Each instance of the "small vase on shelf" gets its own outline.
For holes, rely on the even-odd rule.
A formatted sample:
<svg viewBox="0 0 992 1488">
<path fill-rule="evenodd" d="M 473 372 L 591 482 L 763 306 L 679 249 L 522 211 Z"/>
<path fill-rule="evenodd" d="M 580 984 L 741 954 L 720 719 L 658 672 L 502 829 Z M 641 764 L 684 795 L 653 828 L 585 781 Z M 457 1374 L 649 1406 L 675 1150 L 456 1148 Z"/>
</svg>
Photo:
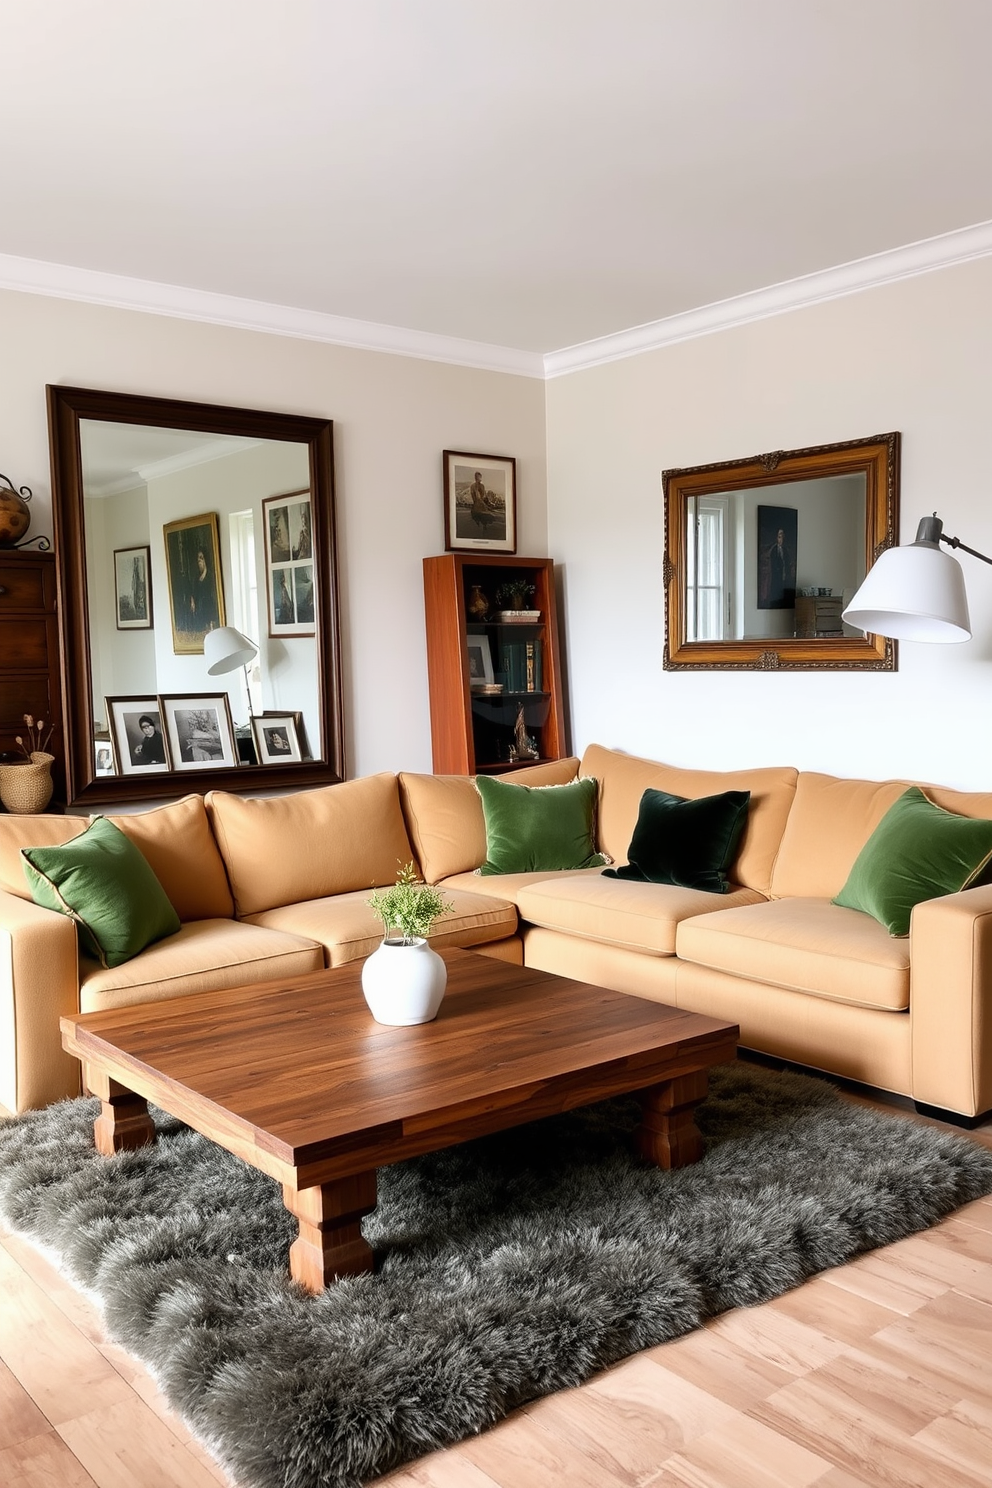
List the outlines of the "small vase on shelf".
<svg viewBox="0 0 992 1488">
<path fill-rule="evenodd" d="M 471 584 L 470 592 L 466 607 L 469 620 L 476 622 L 485 622 L 489 612 L 489 602 L 479 584 Z"/>
</svg>

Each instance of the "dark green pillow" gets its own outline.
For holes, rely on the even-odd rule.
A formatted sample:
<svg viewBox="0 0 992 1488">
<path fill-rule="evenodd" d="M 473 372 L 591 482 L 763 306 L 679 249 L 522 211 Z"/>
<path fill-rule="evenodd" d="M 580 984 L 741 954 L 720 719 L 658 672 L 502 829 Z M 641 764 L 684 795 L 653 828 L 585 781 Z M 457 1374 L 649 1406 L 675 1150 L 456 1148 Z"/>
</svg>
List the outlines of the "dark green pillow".
<svg viewBox="0 0 992 1488">
<path fill-rule="evenodd" d="M 595 850 L 594 829 L 598 782 L 590 776 L 567 784 L 538 787 L 519 785 L 480 775 L 475 780 L 482 800 L 487 835 L 487 859 L 479 871 L 484 875 L 597 867 L 608 861 Z"/>
<path fill-rule="evenodd" d="M 918 786 L 907 789 L 886 813 L 858 855 L 845 884 L 832 903 L 868 913 L 886 927 L 894 937 L 909 935 L 911 911 L 917 903 L 969 888 L 992 858 L 992 821 L 955 815 L 932 803 Z"/>
<path fill-rule="evenodd" d="M 179 930 L 180 919 L 143 854 L 118 827 L 104 817 L 97 817 L 83 833 L 61 846 L 21 849 L 24 871 L 35 903 L 65 914 L 76 923 L 84 947 L 106 967 L 116 967 L 128 961 L 149 944 Z"/>
<path fill-rule="evenodd" d="M 750 791 L 734 791 L 688 800 L 651 787 L 644 791 L 629 849 L 627 865 L 606 872 L 605 876 L 673 885 L 725 894 L 729 889 L 728 873 L 747 822 Z"/>
</svg>

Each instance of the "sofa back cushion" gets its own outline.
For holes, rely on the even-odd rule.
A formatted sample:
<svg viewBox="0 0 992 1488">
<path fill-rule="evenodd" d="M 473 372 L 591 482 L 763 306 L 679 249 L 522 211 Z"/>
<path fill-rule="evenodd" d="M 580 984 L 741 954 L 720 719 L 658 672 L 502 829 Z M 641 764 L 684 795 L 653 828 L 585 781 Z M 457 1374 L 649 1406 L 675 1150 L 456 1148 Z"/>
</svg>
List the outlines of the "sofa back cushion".
<svg viewBox="0 0 992 1488">
<path fill-rule="evenodd" d="M 328 787 L 269 798 L 246 798 L 217 790 L 206 795 L 208 813 L 227 870 L 238 915 L 251 915 L 285 905 L 395 883 L 398 868 L 415 857 L 401 812 L 397 778 L 385 772 Z"/>
<path fill-rule="evenodd" d="M 233 917 L 234 907 L 224 865 L 210 828 L 202 796 L 193 795 L 149 811 L 108 817 L 142 852 L 182 921 Z M 47 815 L 0 815 L 0 888 L 29 900 L 31 896 L 23 871 L 20 855 L 21 848 L 59 846 L 83 833 L 91 818 Z"/>
<path fill-rule="evenodd" d="M 735 791 L 750 791 L 748 820 L 730 876 L 733 882 L 768 894 L 773 867 L 793 800 L 798 771 L 788 766 L 726 772 L 716 772 L 677 767 L 632 756 L 597 745 L 589 745 L 582 757 L 579 775 L 596 777 L 599 782 L 598 826 L 597 847 L 619 864 L 625 864 L 643 793 L 648 787 L 688 799 Z"/>
<path fill-rule="evenodd" d="M 485 862 L 487 847 L 485 820 L 481 799 L 472 777 L 400 773 L 399 782 L 404 818 L 422 874 L 428 883 L 437 883 L 454 874 L 473 871 Z M 502 774 L 498 778 L 515 783 L 537 786 L 565 784 L 576 778 L 579 761 L 573 757 Z"/>
<path fill-rule="evenodd" d="M 772 890 L 775 897 L 799 896 L 833 898 L 840 893 L 861 850 L 888 811 L 913 781 L 876 781 L 839 778 L 812 772 L 801 772 L 773 877 Z M 975 818 L 992 818 L 992 793 L 970 793 L 926 785 L 927 798 L 948 812 Z"/>
</svg>

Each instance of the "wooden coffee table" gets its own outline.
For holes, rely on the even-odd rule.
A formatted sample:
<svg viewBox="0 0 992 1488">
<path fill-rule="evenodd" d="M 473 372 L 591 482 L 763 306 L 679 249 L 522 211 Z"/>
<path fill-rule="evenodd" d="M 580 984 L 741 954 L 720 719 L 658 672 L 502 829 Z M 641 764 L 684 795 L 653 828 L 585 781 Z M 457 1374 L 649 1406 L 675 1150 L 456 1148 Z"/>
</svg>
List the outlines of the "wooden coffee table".
<svg viewBox="0 0 992 1488">
<path fill-rule="evenodd" d="M 618 1094 L 640 1091 L 644 1112 L 637 1140 L 642 1156 L 666 1169 L 697 1160 L 703 1149 L 693 1110 L 706 1096 L 709 1066 L 735 1059 L 738 1028 L 714 1019 L 467 952 L 443 951 L 448 967 L 448 991 L 434 1023 L 394 1029 L 374 1022 L 361 994 L 361 963 L 289 979 L 61 1019 L 64 1047 L 82 1061 L 86 1086 L 103 1101 L 95 1126 L 95 1146 L 106 1155 L 154 1141 L 148 1100 L 283 1184 L 284 1203 L 299 1221 L 299 1235 L 290 1249 L 290 1274 L 310 1291 L 319 1292 L 334 1278 L 371 1270 L 374 1257 L 361 1232 L 361 1218 L 376 1206 L 376 1168 Z"/>
</svg>

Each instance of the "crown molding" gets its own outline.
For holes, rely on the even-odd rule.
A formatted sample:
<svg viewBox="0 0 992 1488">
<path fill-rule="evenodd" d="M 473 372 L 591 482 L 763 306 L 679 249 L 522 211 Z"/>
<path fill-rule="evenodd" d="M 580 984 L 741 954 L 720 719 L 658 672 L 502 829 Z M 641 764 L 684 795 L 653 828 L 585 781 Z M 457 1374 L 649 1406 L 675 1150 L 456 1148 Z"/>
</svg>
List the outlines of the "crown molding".
<svg viewBox="0 0 992 1488">
<path fill-rule="evenodd" d="M 544 359 L 540 353 L 354 319 L 319 312 L 10 255 L 0 254 L 0 288 L 338 345 L 354 349 L 391 354 L 540 379 L 544 377 Z"/>
<path fill-rule="evenodd" d="M 663 348 L 675 343 L 739 326 L 992 254 L 992 220 L 717 302 L 544 355 L 545 376 L 549 379 Z"/>
</svg>

